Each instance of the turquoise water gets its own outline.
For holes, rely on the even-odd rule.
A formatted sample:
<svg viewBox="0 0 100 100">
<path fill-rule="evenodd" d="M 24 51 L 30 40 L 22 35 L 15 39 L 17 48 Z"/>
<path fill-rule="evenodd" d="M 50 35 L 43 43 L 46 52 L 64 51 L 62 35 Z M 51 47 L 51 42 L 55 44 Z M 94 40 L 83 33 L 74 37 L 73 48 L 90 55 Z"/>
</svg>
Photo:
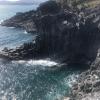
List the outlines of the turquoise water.
<svg viewBox="0 0 100 100">
<path fill-rule="evenodd" d="M 72 73 L 72 71 L 68 71 L 67 69 L 62 69 L 62 70 L 56 67 L 57 68 L 52 68 L 53 65 L 58 66 L 58 64 L 52 61 L 43 59 L 41 60 L 37 60 L 37 61 L 33 59 L 34 60 L 22 61 L 9 61 L 9 62 L 2 59 L 0 59 L 0 100 L 63 100 L 64 96 L 66 96 L 68 95 L 70 91 L 70 87 L 77 77 L 77 72 Z M 32 41 L 32 40 L 34 37 L 34 35 L 27 33 L 29 34 L 25 34 L 25 30 L 23 30 L 16 28 L 12 28 L 4 27 L 0 26 L 0 49 L 3 49 L 4 47 L 15 48 L 16 46 L 20 46 L 22 44 L 26 42 Z M 36 8 L 36 6 L 19 6 L 3 5 L 1 6 L 0 4 L 0 20 L 3 20 L 9 18 L 14 15 L 17 13 L 15 12 L 24 12 Z"/>
</svg>

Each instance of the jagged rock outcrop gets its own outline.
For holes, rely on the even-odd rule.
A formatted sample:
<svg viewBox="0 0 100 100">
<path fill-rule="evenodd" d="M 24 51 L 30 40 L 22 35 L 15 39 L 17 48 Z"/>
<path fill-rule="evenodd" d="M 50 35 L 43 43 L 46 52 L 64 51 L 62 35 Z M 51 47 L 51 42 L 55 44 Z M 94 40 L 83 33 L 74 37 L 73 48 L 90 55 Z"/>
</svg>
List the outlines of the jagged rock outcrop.
<svg viewBox="0 0 100 100">
<path fill-rule="evenodd" d="M 100 99 L 100 58 L 97 58 L 93 64 L 92 63 L 91 68 L 85 71 L 80 74 L 78 80 L 77 78 L 77 82 L 73 85 L 72 90 L 72 92 L 71 97 L 75 99 L 73 100 L 95 100 Z"/>
<path fill-rule="evenodd" d="M 34 43 L 34 47 L 32 50 L 33 58 L 51 57 L 52 55 L 52 58 L 60 59 L 63 62 L 65 62 L 69 64 L 90 64 L 95 60 L 97 53 L 99 47 L 100 47 L 99 42 L 100 44 L 100 31 L 96 22 L 94 22 L 92 17 L 83 17 L 75 13 L 72 12 L 74 11 L 65 11 L 62 9 L 61 9 L 59 5 L 54 2 L 50 1 L 48 1 L 45 3 L 40 5 L 40 6 L 36 12 L 33 12 L 33 11 L 22 14 L 17 15 L 3 22 L 2 25 L 19 27 L 22 26 L 24 26 L 23 22 L 26 22 L 26 24 L 34 24 L 37 30 L 38 34 Z M 29 52 L 26 52 L 23 58 L 28 57 Z M 58 8 L 53 10 L 55 11 L 52 11 L 52 7 Z M 31 23 L 27 23 L 30 19 Z M 22 52 L 19 50 L 21 52 L 16 52 L 18 53 Z M 15 58 L 13 57 L 12 57 L 13 59 Z"/>
<path fill-rule="evenodd" d="M 27 31 L 28 32 L 29 32 L 33 33 L 37 31 L 36 27 L 33 20 L 35 15 L 36 15 L 36 12 L 32 10 L 32 11 L 27 12 L 23 13 L 18 13 L 14 16 L 11 18 L 6 20 L 1 23 L 2 26 L 13 27 L 21 28 Z"/>
</svg>

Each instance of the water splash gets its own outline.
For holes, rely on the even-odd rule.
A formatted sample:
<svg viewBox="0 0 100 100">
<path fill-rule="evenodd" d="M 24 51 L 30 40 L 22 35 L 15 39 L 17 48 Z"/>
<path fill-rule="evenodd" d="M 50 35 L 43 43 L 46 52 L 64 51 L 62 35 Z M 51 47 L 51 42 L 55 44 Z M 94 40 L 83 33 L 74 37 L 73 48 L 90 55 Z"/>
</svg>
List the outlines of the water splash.
<svg viewBox="0 0 100 100">
<path fill-rule="evenodd" d="M 53 61 L 47 60 L 31 60 L 27 61 L 23 60 L 18 60 L 20 61 L 11 61 L 14 63 L 15 62 L 21 64 L 26 64 L 28 66 L 36 66 L 36 65 L 40 66 L 38 65 L 43 66 L 49 66 L 47 67 L 57 66 L 59 64 Z"/>
<path fill-rule="evenodd" d="M 24 34 L 28 34 L 28 33 L 25 29 Z"/>
<path fill-rule="evenodd" d="M 0 26 L 1 24 L 1 23 L 5 20 L 0 20 Z"/>
</svg>

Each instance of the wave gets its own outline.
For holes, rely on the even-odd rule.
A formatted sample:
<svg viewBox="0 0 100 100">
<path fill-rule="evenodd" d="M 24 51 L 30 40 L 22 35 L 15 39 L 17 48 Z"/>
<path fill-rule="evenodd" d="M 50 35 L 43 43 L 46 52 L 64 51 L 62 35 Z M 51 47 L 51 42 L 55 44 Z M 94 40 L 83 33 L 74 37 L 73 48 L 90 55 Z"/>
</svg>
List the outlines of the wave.
<svg viewBox="0 0 100 100">
<path fill-rule="evenodd" d="M 20 64 L 32 65 L 30 66 L 35 65 L 46 66 L 50 67 L 58 65 L 59 64 L 53 61 L 47 60 L 31 60 L 27 61 L 23 60 L 18 60 L 20 61 L 14 61 L 12 62 L 16 62 Z"/>
<path fill-rule="evenodd" d="M 28 33 L 25 29 L 24 34 L 28 34 Z"/>
<path fill-rule="evenodd" d="M 63 76 L 62 79 L 59 80 L 59 83 L 58 83 L 59 85 L 56 86 L 56 87 L 53 88 L 53 89 L 52 88 L 50 92 L 47 92 L 46 97 L 47 100 L 52 100 L 52 97 L 53 97 L 53 100 L 68 100 L 66 99 L 67 97 L 66 96 L 67 96 L 67 94 L 69 94 L 70 93 L 70 89 L 72 88 L 73 84 L 75 84 L 77 82 L 77 79 L 79 76 L 78 72 L 77 74 L 74 73 L 73 74 L 69 75 L 68 76 L 66 75 L 66 77 L 64 78 Z M 62 87 L 63 91 L 61 90 Z M 61 86 L 59 87 L 59 85 Z M 57 92 L 55 93 L 55 92 Z M 69 89 L 69 90 L 68 89 Z M 69 99 L 68 99 L 69 100 Z"/>
<path fill-rule="evenodd" d="M 79 76 L 79 73 L 75 74 L 77 73 L 74 73 L 70 75 L 69 74 L 68 79 L 63 80 L 65 81 L 65 84 L 66 82 L 71 89 L 73 85 L 73 84 L 77 83 L 77 80 Z"/>
<path fill-rule="evenodd" d="M 1 23 L 5 20 L 0 20 L 0 26 L 1 24 Z"/>
</svg>

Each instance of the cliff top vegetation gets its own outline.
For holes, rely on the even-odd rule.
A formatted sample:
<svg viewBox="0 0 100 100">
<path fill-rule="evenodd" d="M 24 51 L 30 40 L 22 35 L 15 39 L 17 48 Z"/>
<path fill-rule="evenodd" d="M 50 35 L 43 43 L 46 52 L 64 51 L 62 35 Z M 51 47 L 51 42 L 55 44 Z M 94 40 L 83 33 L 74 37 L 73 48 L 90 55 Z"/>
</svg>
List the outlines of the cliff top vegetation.
<svg viewBox="0 0 100 100">
<path fill-rule="evenodd" d="M 100 5 L 100 0 L 53 0 L 56 1 L 60 3 L 61 3 L 62 7 L 64 8 L 68 7 L 75 8 L 85 8 L 83 7 L 88 8 L 93 8 L 99 5 Z"/>
</svg>

